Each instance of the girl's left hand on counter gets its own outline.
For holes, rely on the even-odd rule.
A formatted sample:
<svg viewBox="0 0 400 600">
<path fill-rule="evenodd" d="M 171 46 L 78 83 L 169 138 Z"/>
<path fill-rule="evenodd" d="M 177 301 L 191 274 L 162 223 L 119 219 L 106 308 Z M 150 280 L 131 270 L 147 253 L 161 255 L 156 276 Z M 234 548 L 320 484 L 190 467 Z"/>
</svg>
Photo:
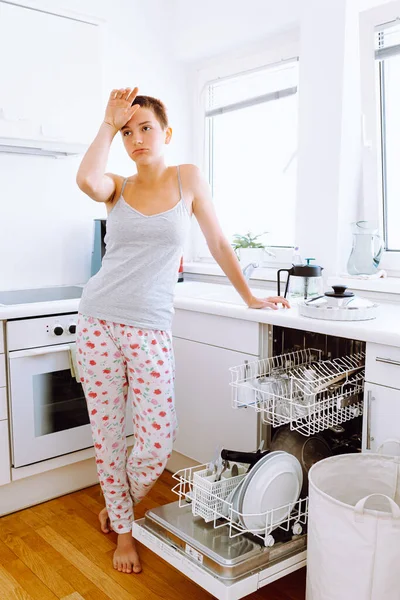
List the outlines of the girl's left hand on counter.
<svg viewBox="0 0 400 600">
<path fill-rule="evenodd" d="M 249 308 L 257 309 L 264 308 L 270 308 L 276 310 L 278 309 L 278 305 L 281 304 L 285 308 L 290 308 L 290 305 L 287 299 L 279 296 L 276 296 L 264 298 L 258 298 L 253 296 L 249 302 L 247 303 Z"/>
</svg>

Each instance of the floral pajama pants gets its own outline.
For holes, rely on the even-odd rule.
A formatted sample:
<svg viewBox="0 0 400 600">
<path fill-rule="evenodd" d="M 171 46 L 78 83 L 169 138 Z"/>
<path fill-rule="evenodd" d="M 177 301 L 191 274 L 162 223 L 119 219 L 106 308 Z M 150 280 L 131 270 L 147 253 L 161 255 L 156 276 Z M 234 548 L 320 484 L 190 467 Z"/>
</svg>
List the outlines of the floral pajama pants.
<svg viewBox="0 0 400 600">
<path fill-rule="evenodd" d="M 78 369 L 87 402 L 95 451 L 98 474 L 112 528 L 118 533 L 130 532 L 133 519 L 133 508 L 149 491 L 161 474 L 171 453 L 177 430 L 177 422 L 174 403 L 174 361 L 171 332 L 145 329 L 115 323 L 79 314 L 76 344 Z M 132 401 L 132 413 L 134 421 L 134 446 L 128 457 L 125 430 L 127 400 Z"/>
</svg>

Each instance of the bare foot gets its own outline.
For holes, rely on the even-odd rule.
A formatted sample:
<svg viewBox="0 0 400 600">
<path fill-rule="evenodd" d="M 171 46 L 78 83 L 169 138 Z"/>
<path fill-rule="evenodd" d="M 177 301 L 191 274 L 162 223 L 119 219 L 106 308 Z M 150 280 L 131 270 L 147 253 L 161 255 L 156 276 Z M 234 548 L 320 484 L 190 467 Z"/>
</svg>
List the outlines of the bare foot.
<svg viewBox="0 0 400 600">
<path fill-rule="evenodd" d="M 142 569 L 139 556 L 137 550 L 136 545 L 131 533 L 118 534 L 117 548 L 114 554 L 113 563 L 114 568 L 120 572 L 127 573 L 140 573 Z"/>
<path fill-rule="evenodd" d="M 109 533 L 111 530 L 110 519 L 109 521 L 108 513 L 106 508 L 103 508 L 100 512 L 98 516 L 100 522 L 101 530 L 104 533 Z"/>
</svg>

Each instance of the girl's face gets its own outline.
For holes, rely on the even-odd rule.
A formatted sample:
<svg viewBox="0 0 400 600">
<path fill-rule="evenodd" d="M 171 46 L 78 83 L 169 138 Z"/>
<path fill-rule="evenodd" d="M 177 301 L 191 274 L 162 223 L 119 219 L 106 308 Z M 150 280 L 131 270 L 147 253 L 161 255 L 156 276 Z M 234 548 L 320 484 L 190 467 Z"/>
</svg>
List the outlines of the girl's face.
<svg viewBox="0 0 400 600">
<path fill-rule="evenodd" d="M 172 132 L 171 128 L 163 129 L 160 123 L 151 109 L 147 108 L 141 107 L 127 123 L 121 129 L 121 133 L 125 148 L 130 157 L 138 164 L 148 164 L 163 155 L 165 144 L 169 144 L 171 138 Z"/>
</svg>

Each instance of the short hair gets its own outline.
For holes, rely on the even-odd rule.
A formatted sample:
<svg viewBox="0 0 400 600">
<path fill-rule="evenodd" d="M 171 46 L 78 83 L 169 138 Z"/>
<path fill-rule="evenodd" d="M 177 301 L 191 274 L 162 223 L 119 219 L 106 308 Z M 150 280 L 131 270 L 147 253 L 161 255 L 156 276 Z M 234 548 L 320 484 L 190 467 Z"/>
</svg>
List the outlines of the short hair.
<svg viewBox="0 0 400 600">
<path fill-rule="evenodd" d="M 151 96 L 137 95 L 131 105 L 140 105 L 141 107 L 151 109 L 154 113 L 156 117 L 163 129 L 166 129 L 168 126 L 168 122 L 167 111 L 165 105 L 159 100 Z"/>
</svg>

